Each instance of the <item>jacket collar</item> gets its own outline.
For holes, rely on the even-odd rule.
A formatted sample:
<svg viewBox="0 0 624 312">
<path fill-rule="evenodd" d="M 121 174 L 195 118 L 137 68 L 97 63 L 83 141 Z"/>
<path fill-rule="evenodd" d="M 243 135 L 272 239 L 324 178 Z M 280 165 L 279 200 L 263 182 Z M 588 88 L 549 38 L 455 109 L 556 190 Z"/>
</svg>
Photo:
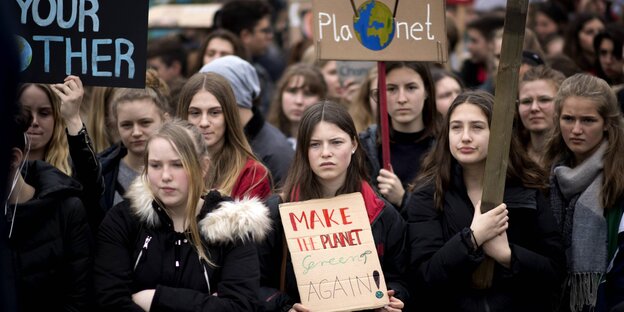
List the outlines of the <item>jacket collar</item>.
<svg viewBox="0 0 624 312">
<path fill-rule="evenodd" d="M 198 217 L 198 223 L 201 235 L 209 243 L 233 243 L 237 241 L 248 242 L 261 242 L 271 228 L 271 222 L 268 209 L 258 198 L 245 199 L 232 201 L 213 190 L 206 196 L 204 204 Z M 126 193 L 132 210 L 141 222 L 152 228 L 160 227 L 166 215 L 163 210 L 154 200 L 149 186 L 141 175 L 131 185 Z"/>
</svg>

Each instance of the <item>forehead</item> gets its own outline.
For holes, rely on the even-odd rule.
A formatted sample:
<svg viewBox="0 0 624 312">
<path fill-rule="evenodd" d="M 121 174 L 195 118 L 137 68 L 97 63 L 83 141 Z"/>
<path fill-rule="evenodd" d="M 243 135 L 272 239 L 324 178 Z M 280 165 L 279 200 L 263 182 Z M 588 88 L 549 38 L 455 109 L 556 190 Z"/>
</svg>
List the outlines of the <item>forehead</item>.
<svg viewBox="0 0 624 312">
<path fill-rule="evenodd" d="M 523 82 L 520 88 L 520 96 L 524 96 L 525 93 L 534 92 L 542 93 L 555 94 L 557 90 L 553 82 L 546 80 L 542 79 L 538 80 Z"/>
<path fill-rule="evenodd" d="M 387 79 L 389 83 L 392 82 L 400 80 L 407 80 L 414 81 L 414 80 L 422 83 L 422 78 L 419 73 L 412 69 L 413 68 L 405 67 L 399 67 L 401 68 L 396 68 L 387 73 Z"/>
<path fill-rule="evenodd" d="M 48 96 L 46 92 L 41 88 L 37 86 L 33 85 L 29 85 L 29 86 L 25 88 L 20 96 L 19 100 L 22 105 L 30 109 L 39 108 L 51 108 L 52 105 Z"/>
<path fill-rule="evenodd" d="M 594 100 L 589 98 L 583 97 L 573 96 L 565 99 L 562 104 L 562 114 L 579 115 L 598 115 L 598 108 L 599 104 Z"/>
<path fill-rule="evenodd" d="M 338 137 L 345 138 L 349 138 L 348 134 L 335 124 L 330 122 L 324 121 L 320 121 L 314 128 L 311 135 L 311 140 L 321 140 L 334 138 Z"/>
<path fill-rule="evenodd" d="M 458 105 L 457 105 L 451 114 L 449 118 L 449 122 L 462 122 L 483 121 L 487 123 L 487 116 L 479 106 L 469 103 L 463 103 Z"/>
<path fill-rule="evenodd" d="M 148 152 L 148 160 L 157 160 L 178 159 L 179 155 L 173 145 L 170 141 L 164 138 L 160 137 L 154 137 L 150 142 L 147 148 Z"/>
<path fill-rule="evenodd" d="M 202 89 L 193 96 L 189 105 L 189 108 L 210 109 L 215 108 L 219 108 L 222 106 L 217 99 L 213 94 L 207 91 Z"/>
<path fill-rule="evenodd" d="M 285 85 L 288 87 L 301 87 L 305 86 L 309 84 L 306 80 L 304 76 L 299 74 L 297 74 L 292 76 L 288 79 L 288 83 Z"/>
<path fill-rule="evenodd" d="M 208 48 L 211 49 L 217 49 L 233 51 L 233 46 L 231 42 L 225 39 L 219 37 L 215 37 L 210 40 L 208 44 Z"/>
<path fill-rule="evenodd" d="M 117 103 L 117 116 L 119 120 L 126 119 L 134 119 L 147 118 L 159 116 L 159 109 L 152 99 L 138 99 L 136 100 L 125 101 Z"/>
</svg>

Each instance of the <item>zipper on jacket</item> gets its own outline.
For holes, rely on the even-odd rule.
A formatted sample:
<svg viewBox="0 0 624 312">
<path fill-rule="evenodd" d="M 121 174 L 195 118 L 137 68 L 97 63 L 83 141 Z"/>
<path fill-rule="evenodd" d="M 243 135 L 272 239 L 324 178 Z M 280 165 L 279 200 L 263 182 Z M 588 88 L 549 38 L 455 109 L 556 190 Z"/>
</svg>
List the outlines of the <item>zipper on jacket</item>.
<svg viewBox="0 0 624 312">
<path fill-rule="evenodd" d="M 136 269 L 140 260 L 142 256 L 144 251 L 147 251 L 148 247 L 149 244 L 152 238 L 152 237 L 148 235 L 146 238 L 142 248 L 140 251 L 134 266 L 133 270 L 137 270 Z"/>
<path fill-rule="evenodd" d="M 177 239 L 174 243 L 175 247 L 175 267 L 178 268 L 180 267 L 180 250 L 182 241 L 181 239 Z"/>
<path fill-rule="evenodd" d="M 200 258 L 199 260 L 202 266 L 205 279 L 205 280 L 207 284 L 208 294 L 211 294 L 211 289 L 209 280 L 208 275 L 204 261 Z"/>
</svg>

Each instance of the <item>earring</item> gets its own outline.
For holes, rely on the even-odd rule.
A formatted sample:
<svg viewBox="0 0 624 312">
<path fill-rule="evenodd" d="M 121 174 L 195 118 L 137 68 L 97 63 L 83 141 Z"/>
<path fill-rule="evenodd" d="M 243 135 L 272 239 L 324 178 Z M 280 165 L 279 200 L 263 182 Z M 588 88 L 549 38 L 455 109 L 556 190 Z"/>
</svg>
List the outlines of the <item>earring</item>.
<svg viewBox="0 0 624 312">
<path fill-rule="evenodd" d="M 354 154 L 356 150 L 357 149 L 353 149 L 352 152 L 352 154 Z"/>
</svg>

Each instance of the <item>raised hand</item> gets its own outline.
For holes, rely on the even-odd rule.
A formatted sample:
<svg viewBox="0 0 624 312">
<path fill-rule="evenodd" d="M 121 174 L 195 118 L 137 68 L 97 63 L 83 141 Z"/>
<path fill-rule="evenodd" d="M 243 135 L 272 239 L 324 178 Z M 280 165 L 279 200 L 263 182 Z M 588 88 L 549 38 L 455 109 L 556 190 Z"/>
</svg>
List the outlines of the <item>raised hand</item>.
<svg viewBox="0 0 624 312">
<path fill-rule="evenodd" d="M 64 79 L 63 83 L 54 84 L 50 85 L 52 89 L 61 100 L 61 116 L 66 124 L 69 135 L 77 135 L 82 128 L 82 121 L 80 115 L 80 109 L 84 95 L 84 91 L 82 83 L 79 77 L 71 75 Z"/>
</svg>

